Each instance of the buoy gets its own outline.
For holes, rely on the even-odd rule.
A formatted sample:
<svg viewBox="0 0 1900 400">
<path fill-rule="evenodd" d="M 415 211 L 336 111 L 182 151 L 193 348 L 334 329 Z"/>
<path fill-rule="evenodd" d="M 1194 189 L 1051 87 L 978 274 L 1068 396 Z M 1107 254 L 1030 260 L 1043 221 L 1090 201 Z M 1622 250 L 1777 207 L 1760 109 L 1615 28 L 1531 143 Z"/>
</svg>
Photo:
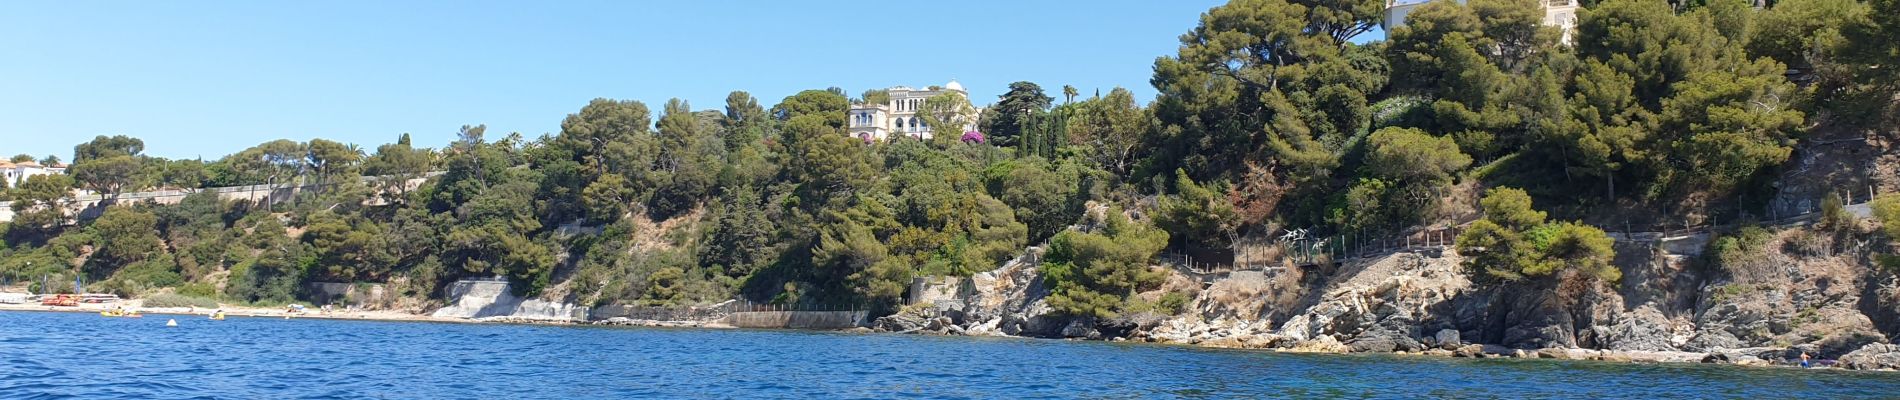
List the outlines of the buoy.
<svg viewBox="0 0 1900 400">
<path fill-rule="evenodd" d="M 175 319 L 168 319 L 166 326 L 171 327 L 176 327 L 177 323 Z"/>
</svg>

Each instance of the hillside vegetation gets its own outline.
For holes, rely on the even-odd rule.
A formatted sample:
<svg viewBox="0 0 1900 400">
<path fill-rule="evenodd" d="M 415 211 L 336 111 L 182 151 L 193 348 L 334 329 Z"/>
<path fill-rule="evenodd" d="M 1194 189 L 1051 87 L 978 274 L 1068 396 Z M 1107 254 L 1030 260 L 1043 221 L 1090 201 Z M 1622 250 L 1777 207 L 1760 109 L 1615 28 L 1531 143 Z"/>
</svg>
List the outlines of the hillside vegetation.
<svg viewBox="0 0 1900 400">
<path fill-rule="evenodd" d="M 1535 0 L 1438 0 L 1419 7 L 1383 40 L 1353 43 L 1380 22 L 1382 1 L 1236 0 L 1208 11 L 1181 38 L 1180 52 L 1157 59 L 1151 81 L 1160 94 L 1145 106 L 1124 88 L 1084 98 L 1065 86 L 1059 103 L 1034 82 L 1012 83 L 977 123 L 988 142 L 962 142 L 958 131 L 871 143 L 845 135 L 847 106 L 889 95 L 873 89 L 855 98 L 840 88 L 806 90 L 771 104 L 735 90 L 720 109 L 698 109 L 678 99 L 654 109 L 635 100 L 595 99 L 561 121 L 559 133 L 491 135 L 482 125 L 463 126 L 453 142 L 430 148 L 403 137 L 372 149 L 328 140 L 270 141 L 214 161 L 171 160 L 144 154 L 144 142 L 131 136 L 102 136 L 73 148 L 71 175 L 36 176 L 5 192 L 17 217 L 4 227 L 0 279 L 50 283 L 38 290 L 69 291 L 79 275 L 95 290 L 137 295 L 168 291 L 258 304 L 297 300 L 308 282 L 382 282 L 411 299 L 440 298 L 444 283 L 463 277 L 505 276 L 523 293 L 589 304 L 691 305 L 733 298 L 798 306 L 856 305 L 892 309 L 915 276 L 964 276 L 993 269 L 1033 244 L 1050 243 L 1050 284 L 1069 313 L 1112 316 L 1135 290 L 1157 284 L 1141 267 L 1161 250 L 1219 254 L 1243 237 L 1272 235 L 1282 228 L 1376 236 L 1449 219 L 1446 198 L 1478 199 L 1483 215 L 1458 241 L 1478 270 L 1503 281 L 1565 277 L 1619 280 L 1605 232 L 1582 222 L 1600 213 L 1639 209 L 1743 219 L 1762 214 L 1779 170 L 1817 126 L 1891 134 L 1900 74 L 1900 9 L 1894 0 L 1785 0 L 1761 10 L 1741 0 L 1671 3 L 1658 0 L 1588 1 L 1566 45 Z M 174 204 L 126 204 L 80 218 L 54 206 L 76 187 L 109 195 L 150 188 L 201 188 L 252 184 L 311 185 L 291 198 L 229 201 L 201 192 Z M 1114 217 L 1103 233 L 1068 232 L 1091 202 L 1116 205 L 1136 218 Z M 403 182 L 441 171 L 413 189 Z"/>
</svg>

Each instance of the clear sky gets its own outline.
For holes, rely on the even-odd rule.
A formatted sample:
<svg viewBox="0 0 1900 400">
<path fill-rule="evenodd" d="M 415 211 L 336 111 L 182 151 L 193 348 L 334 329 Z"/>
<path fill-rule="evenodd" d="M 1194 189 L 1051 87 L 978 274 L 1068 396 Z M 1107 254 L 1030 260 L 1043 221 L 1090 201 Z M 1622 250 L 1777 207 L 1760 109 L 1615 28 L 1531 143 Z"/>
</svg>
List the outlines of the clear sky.
<svg viewBox="0 0 1900 400">
<path fill-rule="evenodd" d="M 1076 85 L 1085 96 L 1117 86 L 1129 87 L 1145 102 L 1155 91 L 1148 83 L 1153 60 L 1178 49 L 1178 36 L 1196 26 L 1199 14 L 1224 1 L 867 1 L 463 2 L 395 1 L 9 2 L 0 6 L 0 157 L 20 153 L 71 158 L 72 146 L 100 134 L 127 134 L 144 139 L 151 156 L 213 159 L 268 140 L 324 138 L 374 147 L 409 131 L 420 145 L 441 146 L 464 124 L 487 124 L 491 136 L 518 131 L 530 137 L 557 132 L 560 119 L 597 97 L 641 100 L 656 110 L 670 97 L 686 98 L 696 109 L 720 108 L 730 90 L 751 91 L 767 107 L 798 90 L 838 86 L 855 95 L 865 89 L 901 85 L 920 87 L 958 79 L 978 104 L 992 103 L 1010 81 L 1037 81 L 1057 99 L 1063 84 Z"/>
</svg>

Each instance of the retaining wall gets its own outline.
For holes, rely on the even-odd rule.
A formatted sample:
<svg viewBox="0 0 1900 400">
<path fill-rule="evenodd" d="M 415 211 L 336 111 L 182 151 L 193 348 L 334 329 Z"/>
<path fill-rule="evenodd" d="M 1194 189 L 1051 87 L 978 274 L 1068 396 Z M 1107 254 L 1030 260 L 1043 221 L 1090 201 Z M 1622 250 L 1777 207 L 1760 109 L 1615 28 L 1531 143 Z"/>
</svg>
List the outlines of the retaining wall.
<svg viewBox="0 0 1900 400">
<path fill-rule="evenodd" d="M 756 312 L 736 312 L 728 315 L 721 320 L 727 325 L 738 328 L 787 329 L 845 329 L 862 326 L 868 312 L 864 311 L 758 311 Z"/>
</svg>

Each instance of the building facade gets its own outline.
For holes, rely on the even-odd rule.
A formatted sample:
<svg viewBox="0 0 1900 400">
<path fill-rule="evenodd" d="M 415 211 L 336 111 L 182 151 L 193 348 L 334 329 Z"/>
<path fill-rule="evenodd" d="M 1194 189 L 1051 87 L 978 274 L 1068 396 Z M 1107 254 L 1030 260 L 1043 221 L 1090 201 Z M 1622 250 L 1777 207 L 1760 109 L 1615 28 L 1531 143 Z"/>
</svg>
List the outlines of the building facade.
<svg viewBox="0 0 1900 400">
<path fill-rule="evenodd" d="M 969 105 L 969 94 L 960 83 L 953 80 L 941 86 L 931 86 L 924 89 L 915 89 L 905 86 L 888 87 L 889 100 L 881 103 L 858 103 L 851 106 L 847 115 L 848 132 L 851 136 L 870 141 L 883 141 L 894 135 L 928 140 L 933 137 L 932 129 L 919 113 L 928 98 L 946 93 L 956 93 L 965 100 L 961 107 L 968 111 L 954 121 L 961 126 L 959 132 L 975 131 L 975 124 L 982 110 Z"/>
<path fill-rule="evenodd" d="M 66 173 L 66 164 L 56 164 L 44 166 L 34 162 L 13 163 L 0 161 L 0 180 L 4 180 L 6 187 L 17 187 L 29 177 L 39 175 L 62 174 Z"/>
</svg>

